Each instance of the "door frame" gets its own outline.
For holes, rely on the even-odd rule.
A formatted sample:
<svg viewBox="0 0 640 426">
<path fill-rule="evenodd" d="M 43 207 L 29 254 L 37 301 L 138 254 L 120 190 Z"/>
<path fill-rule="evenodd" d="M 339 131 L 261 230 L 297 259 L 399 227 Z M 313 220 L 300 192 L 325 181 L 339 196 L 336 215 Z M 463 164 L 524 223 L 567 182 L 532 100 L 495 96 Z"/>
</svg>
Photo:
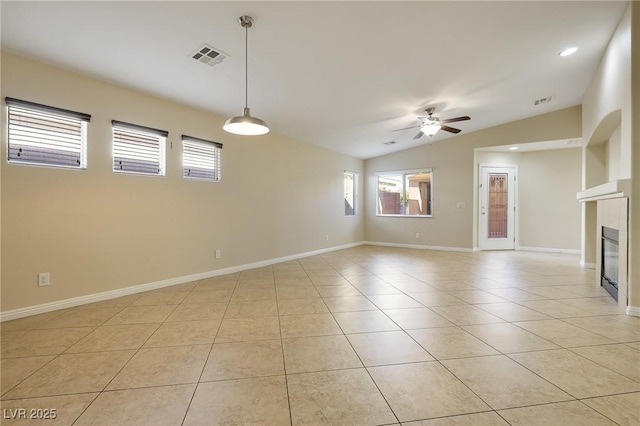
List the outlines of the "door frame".
<svg viewBox="0 0 640 426">
<path fill-rule="evenodd" d="M 518 230 L 519 216 L 518 195 L 519 193 L 518 188 L 519 184 L 518 173 L 518 164 L 494 164 L 480 163 L 478 166 L 478 179 L 477 196 L 478 202 L 476 214 L 478 226 L 477 230 L 478 246 L 478 250 L 516 250 L 518 247 L 518 241 L 519 235 Z M 508 248 L 493 248 L 485 247 L 483 243 L 483 217 L 482 213 L 483 203 L 483 171 L 488 168 L 495 169 L 504 169 L 508 173 L 512 173 L 514 178 L 513 187 L 513 233 L 513 246 Z"/>
</svg>

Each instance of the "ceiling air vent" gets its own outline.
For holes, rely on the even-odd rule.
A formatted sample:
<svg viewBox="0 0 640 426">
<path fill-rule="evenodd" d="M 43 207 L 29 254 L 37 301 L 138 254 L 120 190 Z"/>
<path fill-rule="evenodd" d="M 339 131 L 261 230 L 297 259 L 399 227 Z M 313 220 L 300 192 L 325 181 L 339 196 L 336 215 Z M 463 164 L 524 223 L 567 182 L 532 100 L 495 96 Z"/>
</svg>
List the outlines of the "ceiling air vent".
<svg viewBox="0 0 640 426">
<path fill-rule="evenodd" d="M 214 66 L 221 63 L 225 59 L 229 56 L 218 49 L 206 44 L 204 44 L 190 56 L 194 59 L 202 63 L 206 64 L 210 66 Z"/>
<path fill-rule="evenodd" d="M 391 145 L 396 144 L 396 141 L 392 140 L 390 141 L 382 143 L 386 145 Z"/>
<path fill-rule="evenodd" d="M 534 101 L 534 106 L 542 105 L 548 103 L 552 101 L 553 97 L 554 96 L 548 96 Z"/>
</svg>

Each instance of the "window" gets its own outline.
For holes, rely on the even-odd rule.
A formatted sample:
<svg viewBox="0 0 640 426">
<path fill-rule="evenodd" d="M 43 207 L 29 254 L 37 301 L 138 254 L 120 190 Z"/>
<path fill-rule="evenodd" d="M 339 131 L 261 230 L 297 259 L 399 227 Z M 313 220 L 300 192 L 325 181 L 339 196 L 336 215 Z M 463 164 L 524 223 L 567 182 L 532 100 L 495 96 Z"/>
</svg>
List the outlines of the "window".
<svg viewBox="0 0 640 426">
<path fill-rule="evenodd" d="M 404 216 L 419 217 L 432 216 L 432 191 L 433 175 L 430 169 L 425 170 L 388 172 L 383 172 L 377 173 L 378 186 L 377 209 L 377 214 L 384 216 Z"/>
<path fill-rule="evenodd" d="M 113 120 L 112 122 L 113 134 L 113 168 L 114 172 L 121 172 L 158 175 L 165 175 L 165 142 L 169 132 L 136 125 Z"/>
<path fill-rule="evenodd" d="M 221 173 L 220 169 L 222 144 L 206 140 L 183 135 L 182 137 L 183 149 L 183 178 L 199 179 L 217 181 L 221 181 Z"/>
<path fill-rule="evenodd" d="M 344 174 L 344 198 L 345 216 L 357 216 L 357 208 L 356 204 L 357 198 L 357 179 L 358 175 L 357 173 L 345 171 Z"/>
<path fill-rule="evenodd" d="M 87 124 L 90 120 L 90 115 L 20 100 L 7 97 L 6 101 L 8 113 L 8 162 L 13 163 L 53 166 L 82 169 L 86 169 L 86 156 Z"/>
</svg>

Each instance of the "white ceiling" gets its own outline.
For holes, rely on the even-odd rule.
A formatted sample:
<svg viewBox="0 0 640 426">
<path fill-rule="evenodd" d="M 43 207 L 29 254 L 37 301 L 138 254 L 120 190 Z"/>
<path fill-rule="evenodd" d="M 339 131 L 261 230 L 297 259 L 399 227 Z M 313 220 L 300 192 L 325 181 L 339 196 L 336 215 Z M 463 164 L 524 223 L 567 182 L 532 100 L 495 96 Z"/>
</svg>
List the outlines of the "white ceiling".
<svg viewBox="0 0 640 426">
<path fill-rule="evenodd" d="M 252 114 L 266 121 L 274 132 L 365 159 L 429 142 L 426 136 L 416 142 L 411 139 L 418 131 L 390 132 L 417 123 L 416 118 L 426 106 L 437 106 L 436 115 L 443 119 L 468 114 L 473 120 L 451 124 L 465 133 L 579 104 L 586 88 L 627 3 L 614 1 L 526 2 L 398 2 L 274 2 L 152 1 L 130 2 L 1 2 L 1 48 L 200 108 L 225 117 L 240 115 L 244 104 L 244 29 L 237 23 L 240 15 L 250 14 L 256 21 L 249 33 L 249 104 Z M 189 57 L 204 42 L 231 55 L 221 64 L 211 68 Z M 562 59 L 557 54 L 568 45 L 580 47 L 576 54 Z M 553 102 L 534 107 L 534 100 L 553 95 Z M 452 136 L 442 130 L 433 140 L 442 140 Z M 382 144 L 395 139 L 395 145 Z"/>
</svg>

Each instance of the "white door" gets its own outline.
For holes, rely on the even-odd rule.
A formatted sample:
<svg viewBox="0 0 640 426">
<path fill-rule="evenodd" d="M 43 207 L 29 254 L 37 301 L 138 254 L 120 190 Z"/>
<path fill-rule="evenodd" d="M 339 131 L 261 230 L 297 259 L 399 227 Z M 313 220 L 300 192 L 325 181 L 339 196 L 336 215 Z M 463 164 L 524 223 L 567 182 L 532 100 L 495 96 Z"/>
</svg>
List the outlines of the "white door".
<svg viewBox="0 0 640 426">
<path fill-rule="evenodd" d="M 516 197 L 517 166 L 486 166 L 480 165 L 479 220 L 479 246 L 481 250 L 506 250 L 515 248 L 515 219 Z"/>
</svg>

